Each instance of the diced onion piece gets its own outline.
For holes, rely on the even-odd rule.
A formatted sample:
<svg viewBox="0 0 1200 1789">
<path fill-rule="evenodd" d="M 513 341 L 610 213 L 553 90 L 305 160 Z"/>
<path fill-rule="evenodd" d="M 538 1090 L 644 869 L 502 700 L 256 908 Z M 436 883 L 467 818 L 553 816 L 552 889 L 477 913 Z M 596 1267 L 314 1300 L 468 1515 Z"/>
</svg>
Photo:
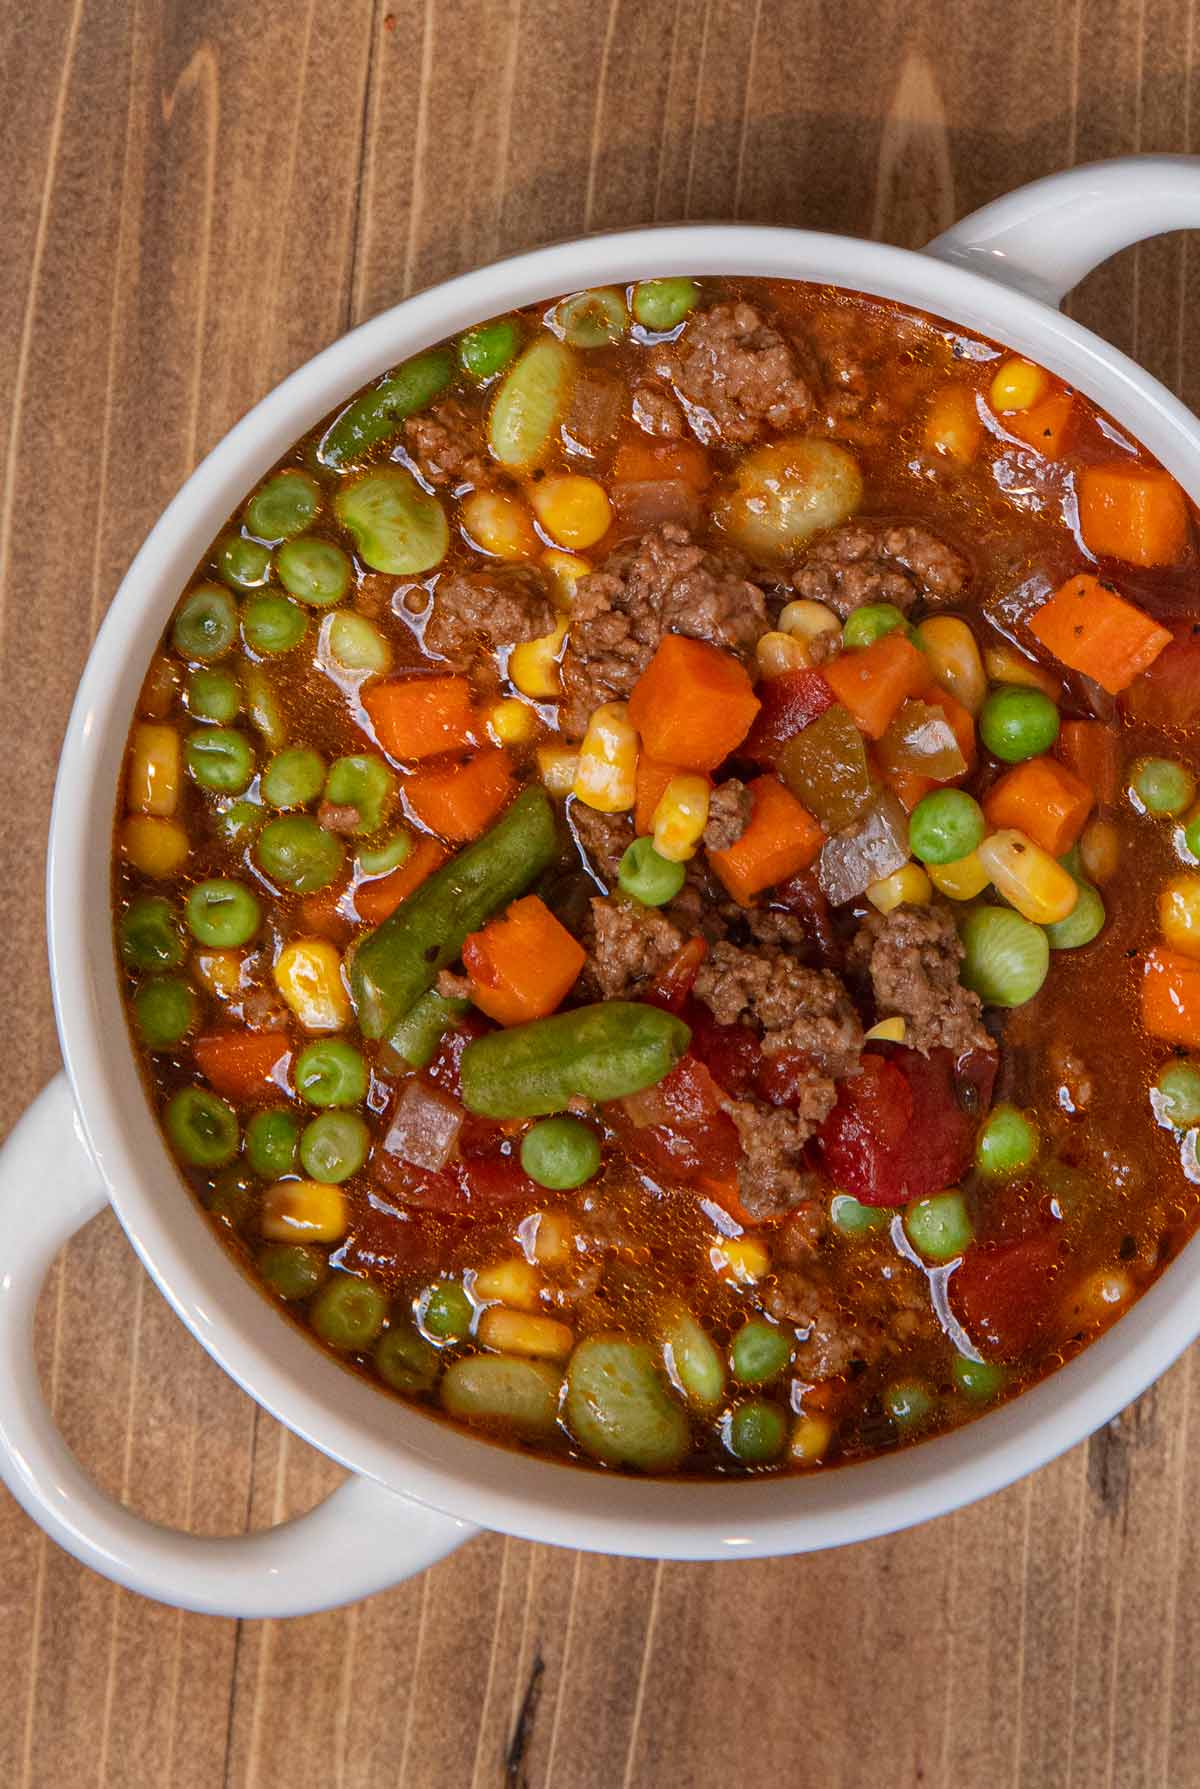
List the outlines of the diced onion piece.
<svg viewBox="0 0 1200 1789">
<path fill-rule="evenodd" d="M 383 1145 L 388 1153 L 414 1166 L 433 1172 L 440 1171 L 454 1155 L 465 1114 L 460 1103 L 440 1089 L 419 1081 L 412 1081 L 405 1088 Z"/>
<path fill-rule="evenodd" d="M 817 866 L 819 885 L 832 904 L 841 905 L 862 895 L 870 885 L 902 869 L 909 859 L 908 828 L 907 816 L 895 795 L 888 791 L 881 795 L 860 821 L 829 838 L 822 849 Z"/>
<path fill-rule="evenodd" d="M 836 443 L 814 437 L 797 437 L 767 444 L 746 454 L 735 466 L 732 483 L 714 500 L 714 518 L 753 559 L 771 562 L 789 558 L 810 537 L 847 519 L 860 506 L 864 484 L 854 456 Z"/>
<path fill-rule="evenodd" d="M 903 703 L 876 747 L 879 762 L 889 774 L 897 771 L 926 776 L 937 782 L 949 782 L 965 773 L 968 766 L 952 727 L 941 710 L 919 700 L 911 699 Z"/>
</svg>

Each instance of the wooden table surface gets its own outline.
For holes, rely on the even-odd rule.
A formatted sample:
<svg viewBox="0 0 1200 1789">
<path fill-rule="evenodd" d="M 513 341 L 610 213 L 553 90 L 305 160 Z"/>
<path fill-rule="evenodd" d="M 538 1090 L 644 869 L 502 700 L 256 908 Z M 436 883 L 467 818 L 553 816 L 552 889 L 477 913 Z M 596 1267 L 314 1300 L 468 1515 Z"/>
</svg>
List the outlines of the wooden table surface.
<svg viewBox="0 0 1200 1789">
<path fill-rule="evenodd" d="M 41 863 L 58 744 L 91 635 L 133 551 L 182 478 L 251 402 L 349 325 L 427 283 L 547 238 L 655 219 L 740 217 L 872 235 L 913 246 L 1020 181 L 1099 155 L 1195 148 L 1193 0 L 657 0 L 7 0 L 2 42 L 0 329 L 0 755 L 4 776 L 0 934 L 8 942 L 0 1123 L 8 1124 L 58 1065 L 43 946 Z M 0 1785 L 188 1789 L 713 1789 L 748 1785 L 1077 1789 L 1200 1783 L 1200 1467 L 1189 1455 L 1199 1409 L 1194 1351 L 1102 1436 L 988 1503 L 896 1538 L 817 1558 L 714 1566 L 624 1562 L 482 1537 L 420 1579 L 350 1610 L 278 1625 L 181 1615 L 119 1591 L 55 1549 L 9 1500 L 0 1503 Z M 40 1360 L 64 1431 L 98 1481 L 150 1516 L 209 1533 L 269 1522 L 315 1502 L 338 1474 L 255 1409 L 184 1332 L 105 1216 L 68 1248 L 40 1305 Z M 1195 251 L 1177 237 L 1124 254 L 1087 282 L 1073 310 L 1196 404 L 1200 368 L 1186 329 L 1200 292 Z"/>
</svg>

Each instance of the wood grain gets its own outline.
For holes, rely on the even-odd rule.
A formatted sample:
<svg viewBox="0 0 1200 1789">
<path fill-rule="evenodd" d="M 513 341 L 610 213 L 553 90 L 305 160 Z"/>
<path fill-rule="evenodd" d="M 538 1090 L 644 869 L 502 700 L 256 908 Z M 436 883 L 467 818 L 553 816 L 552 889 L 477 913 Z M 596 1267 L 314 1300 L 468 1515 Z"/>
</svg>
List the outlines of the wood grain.
<svg viewBox="0 0 1200 1789">
<path fill-rule="evenodd" d="M 964 212 L 1026 179 L 1102 154 L 1196 148 L 1194 0 L 872 0 L 337 0 L 10 0 L 0 27 L 0 147 L 7 249 L 0 262 L 0 755 L 8 769 L 0 819 L 0 932 L 10 941 L 0 1123 L 9 1124 L 55 1066 L 38 878 L 59 737 L 90 638 L 125 564 L 182 476 L 250 403 L 342 328 L 427 282 L 547 238 L 669 217 L 744 217 L 863 233 L 914 246 Z M 51 1546 L 7 1499 L 0 1516 L 0 1783 L 26 1789 L 79 1783 L 113 1789 L 704 1789 L 767 1780 L 793 1786 L 1081 1789 L 1200 1784 L 1200 1633 L 1196 1357 L 1194 1352 L 1100 1437 L 989 1503 L 896 1538 L 809 1560 L 690 1567 L 584 1557 L 486 1536 L 416 1581 L 354 1609 L 287 1624 L 234 1623 L 160 1610 L 92 1576 Z M 254 1409 L 188 1337 L 145 1279 L 112 1220 L 100 1219 L 66 1251 L 40 1306 L 39 1356 L 60 1423 L 100 1483 L 156 1518 L 212 1533 L 280 1519 L 320 1497 L 338 1474 Z M 1197 404 L 1200 368 L 1188 327 L 1197 302 L 1196 247 L 1176 237 L 1128 251 L 1087 281 L 1071 308 Z"/>
</svg>

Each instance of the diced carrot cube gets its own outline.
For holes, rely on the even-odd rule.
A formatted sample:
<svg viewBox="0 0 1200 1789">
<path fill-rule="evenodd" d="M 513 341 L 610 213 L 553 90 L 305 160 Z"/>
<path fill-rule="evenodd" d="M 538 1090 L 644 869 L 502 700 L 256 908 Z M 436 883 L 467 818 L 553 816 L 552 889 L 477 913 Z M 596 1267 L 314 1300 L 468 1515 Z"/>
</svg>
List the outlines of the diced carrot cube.
<svg viewBox="0 0 1200 1789">
<path fill-rule="evenodd" d="M 372 926 L 380 924 L 431 874 L 448 860 L 449 852 L 433 838 L 420 837 L 404 863 L 386 874 L 359 884 L 354 891 L 353 900 L 355 911 L 363 922 Z"/>
<path fill-rule="evenodd" d="M 983 809 L 990 827 L 995 830 L 1014 829 L 1023 833 L 1054 858 L 1062 857 L 1078 839 L 1095 801 L 1094 792 L 1063 764 L 1048 755 L 1027 760 L 1002 776 L 984 798 Z"/>
<path fill-rule="evenodd" d="M 1138 674 L 1146 670 L 1173 639 L 1170 632 L 1093 575 L 1084 573 L 1072 578 L 1050 597 L 1029 619 L 1030 632 L 1062 663 L 1096 681 L 1112 695 L 1124 690 Z"/>
<path fill-rule="evenodd" d="M 760 707 L 745 669 L 733 655 L 707 643 L 669 632 L 662 638 L 653 659 L 636 684 L 629 702 L 629 719 L 640 734 L 643 747 L 653 757 L 688 770 L 711 771 L 743 741 Z"/>
<path fill-rule="evenodd" d="M 1113 727 L 1099 721 L 1085 720 L 1063 721 L 1055 750 L 1059 758 L 1093 794 L 1101 805 L 1114 805 L 1119 798 L 1121 785 L 1121 749 L 1119 735 Z"/>
<path fill-rule="evenodd" d="M 1076 478 L 1080 531 L 1089 550 L 1100 557 L 1111 557 L 1146 568 L 1176 563 L 1184 553 L 1189 531 L 1187 503 L 1177 482 L 1164 469 L 1117 464 L 1081 468 Z"/>
<path fill-rule="evenodd" d="M 930 674 L 928 660 L 900 630 L 892 631 L 861 650 L 846 651 L 822 666 L 822 676 L 863 733 L 873 739 L 880 739 L 903 702 L 927 690 Z"/>
<path fill-rule="evenodd" d="M 500 1024 L 516 1025 L 549 1015 L 557 1008 L 578 977 L 586 960 L 586 952 L 537 896 L 527 896 L 513 903 L 502 916 L 467 938 L 462 953 L 475 1004 Z"/>
<path fill-rule="evenodd" d="M 192 1052 L 202 1073 L 218 1094 L 236 1103 L 247 1103 L 286 1092 L 286 1079 L 291 1053 L 291 1042 L 287 1033 L 239 1030 L 214 1033 L 195 1039 Z"/>
<path fill-rule="evenodd" d="M 1143 965 L 1142 1000 L 1142 1023 L 1145 1030 L 1152 1037 L 1193 1050 L 1200 1049 L 1200 961 L 1157 945 L 1148 952 Z"/>
<path fill-rule="evenodd" d="M 415 761 L 445 753 L 459 752 L 477 741 L 478 729 L 470 685 L 466 678 L 454 675 L 427 676 L 416 674 L 378 680 L 367 686 L 362 701 L 383 750 L 395 760 Z"/>
<path fill-rule="evenodd" d="M 765 775 L 748 784 L 753 804 L 750 822 L 738 840 L 729 848 L 709 853 L 708 862 L 731 896 L 741 905 L 750 905 L 757 894 L 808 867 L 818 855 L 825 837 L 817 821 L 774 776 Z"/>
<path fill-rule="evenodd" d="M 431 831 L 455 842 L 466 842 L 479 836 L 507 804 L 513 792 L 514 782 L 508 756 L 501 748 L 480 752 L 463 763 L 444 769 L 422 771 L 407 778 L 403 792 L 414 815 Z"/>
</svg>

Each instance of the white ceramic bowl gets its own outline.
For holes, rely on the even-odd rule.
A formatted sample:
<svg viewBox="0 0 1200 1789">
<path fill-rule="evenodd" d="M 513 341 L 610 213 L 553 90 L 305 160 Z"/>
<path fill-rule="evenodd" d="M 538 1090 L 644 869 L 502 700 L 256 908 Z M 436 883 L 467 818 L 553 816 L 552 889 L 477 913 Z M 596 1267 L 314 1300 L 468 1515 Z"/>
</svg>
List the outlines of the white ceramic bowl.
<svg viewBox="0 0 1200 1789">
<path fill-rule="evenodd" d="M 1141 158 L 1075 170 L 1038 183 L 977 213 L 919 254 L 848 238 L 750 225 L 684 225 L 605 235 L 536 250 L 417 295 L 342 338 L 289 378 L 233 428 L 182 488 L 131 565 L 92 649 L 64 743 L 50 832 L 49 926 L 55 999 L 66 1070 L 18 1124 L 0 1158 L 0 1229 L 6 1248 L 0 1287 L 0 1473 L 31 1515 L 77 1557 L 128 1586 L 172 1604 L 230 1615 L 282 1615 L 331 1606 L 393 1583 L 441 1556 L 480 1525 L 540 1541 L 626 1555 L 711 1560 L 802 1552 L 863 1539 L 930 1518 L 998 1489 L 1079 1441 L 1144 1389 L 1200 1331 L 1200 1238 L 1192 1243 L 1121 1323 L 1053 1377 L 983 1419 L 915 1448 L 826 1476 L 718 1484 L 650 1482 L 573 1470 L 493 1446 L 389 1399 L 312 1347 L 232 1265 L 181 1188 L 138 1077 L 114 971 L 109 912 L 110 825 L 125 735 L 151 646 L 212 536 L 264 471 L 323 414 L 399 359 L 480 319 L 564 290 L 670 273 L 737 274 L 812 280 L 905 301 L 1025 352 L 1094 398 L 1200 498 L 1200 423 L 1147 373 L 1054 308 L 1092 265 L 1125 244 L 1170 228 L 1200 225 L 1200 158 Z M 239 1384 L 290 1428 L 355 1474 L 312 1514 L 264 1534 L 204 1540 L 147 1524 L 108 1500 L 81 1471 L 54 1428 L 37 1381 L 30 1333 L 37 1291 L 57 1248 L 109 1199 L 145 1266 L 188 1327 Z"/>
</svg>

